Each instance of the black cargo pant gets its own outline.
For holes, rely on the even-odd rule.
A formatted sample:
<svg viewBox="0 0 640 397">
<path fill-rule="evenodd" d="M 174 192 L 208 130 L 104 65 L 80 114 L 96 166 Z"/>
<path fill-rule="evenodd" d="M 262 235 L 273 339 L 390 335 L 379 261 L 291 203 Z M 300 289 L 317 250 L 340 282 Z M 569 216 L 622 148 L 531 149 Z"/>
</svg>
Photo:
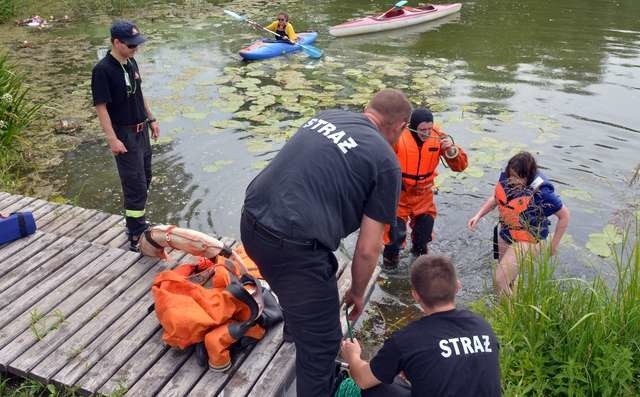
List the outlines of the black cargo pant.
<svg viewBox="0 0 640 397">
<path fill-rule="evenodd" d="M 145 124 L 139 133 L 133 127 L 114 127 L 117 137 L 125 145 L 127 152 L 116 155 L 115 159 L 122 187 L 127 230 L 130 236 L 137 236 L 146 229 L 145 208 L 152 176 L 151 169 L 151 149 L 148 126 Z"/>
<path fill-rule="evenodd" d="M 296 375 L 297 397 L 327 397 L 331 395 L 333 388 L 335 361 L 339 348 L 342 335 L 339 319 L 339 301 L 336 277 L 337 261 L 330 249 L 317 246 L 304 246 L 289 242 L 263 228 L 252 216 L 243 211 L 241 222 L 241 239 L 247 254 L 258 266 L 263 276 L 276 294 L 282 307 L 286 324 L 296 346 Z"/>
<path fill-rule="evenodd" d="M 410 224 L 412 231 L 411 235 L 412 243 L 411 253 L 417 256 L 428 253 L 428 243 L 432 241 L 432 233 L 434 224 L 434 220 L 433 216 L 425 214 L 415 216 L 411 219 Z M 406 239 L 407 229 L 405 221 L 398 217 L 396 220 L 396 224 L 391 226 L 388 237 L 389 237 L 390 243 L 384 247 L 383 253 L 383 257 L 389 259 L 398 258 Z"/>
</svg>

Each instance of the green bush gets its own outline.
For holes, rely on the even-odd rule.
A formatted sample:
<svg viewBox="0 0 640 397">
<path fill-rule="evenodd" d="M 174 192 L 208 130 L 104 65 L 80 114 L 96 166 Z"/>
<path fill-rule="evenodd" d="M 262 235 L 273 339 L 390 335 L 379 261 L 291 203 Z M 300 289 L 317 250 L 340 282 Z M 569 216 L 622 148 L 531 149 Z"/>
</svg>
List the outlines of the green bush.
<svg viewBox="0 0 640 397">
<path fill-rule="evenodd" d="M 504 396 L 536 395 L 541 396 L 636 396 L 640 394 L 640 262 L 639 228 L 636 221 L 635 232 L 630 230 L 622 244 L 614 248 L 613 276 L 604 274 L 591 281 L 574 278 L 554 279 L 555 260 L 546 254 L 523 258 L 514 296 L 510 298 L 503 297 L 496 302 L 480 301 L 473 307 L 493 325 L 501 344 L 500 356 Z"/>
<path fill-rule="evenodd" d="M 28 91 L 25 87 L 22 76 L 14 72 L 14 68 L 10 65 L 6 54 L 0 54 L 0 149 L 11 149 L 19 135 L 34 119 L 40 106 L 33 104 L 27 100 L 26 95 Z"/>
<path fill-rule="evenodd" d="M 17 7 L 16 8 L 17 0 L 0 0 L 0 23 L 3 23 L 9 20 L 16 15 L 16 11 Z"/>
</svg>

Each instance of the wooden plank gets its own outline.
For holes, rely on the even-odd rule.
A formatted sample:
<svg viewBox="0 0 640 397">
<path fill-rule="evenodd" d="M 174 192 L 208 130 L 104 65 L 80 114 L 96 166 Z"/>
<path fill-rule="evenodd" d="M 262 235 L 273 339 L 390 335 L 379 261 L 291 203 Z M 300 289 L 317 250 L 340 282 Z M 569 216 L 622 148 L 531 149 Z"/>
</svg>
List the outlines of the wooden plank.
<svg viewBox="0 0 640 397">
<path fill-rule="evenodd" d="M 109 395 L 119 390 L 127 390 L 158 360 L 170 349 L 161 342 L 162 329 L 158 325 L 155 333 L 151 335 L 147 342 L 142 344 L 138 343 L 132 346 L 129 355 L 130 359 L 115 372 L 98 391 L 99 394 Z M 82 379 L 79 384 L 84 391 L 90 391 L 94 387 L 89 388 L 89 383 L 83 383 Z"/>
<path fill-rule="evenodd" d="M 121 389 L 125 387 L 124 379 L 131 379 L 131 375 L 127 374 L 127 369 L 123 369 L 125 365 L 147 341 L 154 339 L 161 340 L 162 330 L 155 315 L 152 314 L 147 316 L 111 349 L 97 362 L 87 371 L 86 371 L 79 380 L 75 382 L 75 386 L 86 392 L 93 394 L 108 381 L 111 379 L 112 383 L 107 387 L 111 390 Z M 160 355 L 161 351 L 153 350 L 153 354 Z M 122 370 L 117 376 L 114 376 L 121 368 Z M 130 385 L 136 380 L 132 379 Z M 135 369 L 135 365 L 131 366 Z"/>
<path fill-rule="evenodd" d="M 0 246 L 0 263 L 3 263 L 0 267 L 0 278 L 3 273 L 3 269 L 7 269 L 6 268 L 4 261 L 7 258 L 13 255 L 17 252 L 21 251 L 26 247 L 31 244 L 36 240 L 40 238 L 46 234 L 38 231 L 31 235 L 26 237 Z"/>
<path fill-rule="evenodd" d="M 10 195 L 10 196 L 3 198 L 5 199 L 0 200 L 0 211 L 4 213 L 4 208 L 8 207 L 9 206 L 22 199 L 24 197 L 20 195 Z"/>
<path fill-rule="evenodd" d="M 52 213 L 52 212 L 60 207 L 59 205 L 56 205 L 43 200 L 37 199 L 39 200 L 34 201 L 32 205 L 38 205 L 33 211 L 34 218 L 36 219 L 36 224 L 38 229 L 42 227 L 44 224 L 43 218 L 48 214 Z"/>
<path fill-rule="evenodd" d="M 10 195 L 9 193 L 0 191 L 0 200 L 2 200 Z"/>
<path fill-rule="evenodd" d="M 106 220 L 109 216 L 109 214 L 103 212 L 95 211 L 93 215 L 72 229 L 65 233 L 65 236 L 85 241 L 92 241 L 85 238 L 84 237 L 87 232 L 91 230 L 100 226 L 102 222 Z"/>
<path fill-rule="evenodd" d="M 72 336 L 33 368 L 30 375 L 44 382 L 48 382 L 65 367 L 67 376 L 70 372 L 81 370 L 82 374 L 76 372 L 75 379 L 68 383 L 60 382 L 61 385 L 71 385 L 94 364 L 133 328 L 137 326 L 144 319 L 151 300 L 146 298 L 149 294 L 134 302 L 122 315 L 114 314 L 115 321 L 108 323 L 109 319 L 106 313 L 113 309 L 107 308 L 101 312 L 79 331 Z M 119 300 L 112 302 L 111 306 L 119 304 Z M 98 336 L 91 335 L 100 331 Z M 96 344 L 97 340 L 105 344 Z"/>
<path fill-rule="evenodd" d="M 271 361 L 261 376 L 248 394 L 248 396 L 262 397 L 267 396 L 282 396 L 288 385 L 292 384 L 295 378 L 295 346 L 293 343 L 285 342 Z"/>
<path fill-rule="evenodd" d="M 100 257 L 85 269 L 97 268 L 101 269 L 108 265 L 105 270 L 94 276 L 91 271 L 82 271 L 67 282 L 48 294 L 31 307 L 43 314 L 51 313 L 55 309 L 66 316 L 73 312 L 85 303 L 139 259 L 138 255 L 120 250 L 110 250 Z M 19 335 L 31 325 L 29 315 L 24 315 L 14 319 L 0 330 L 0 347 L 4 347 L 11 343 L 15 343 Z M 0 359 L 0 366 L 4 366 L 9 363 Z M 87 278 L 87 274 L 92 276 Z"/>
<path fill-rule="evenodd" d="M 90 246 L 81 256 L 77 256 L 74 260 L 68 263 L 58 271 L 39 284 L 37 288 L 33 288 L 27 291 L 18 298 L 11 300 L 11 304 L 6 306 L 0 310 L 0 329 L 9 323 L 13 321 L 21 314 L 31 307 L 40 299 L 56 288 L 76 288 L 80 286 L 80 282 L 74 283 L 74 278 L 78 278 L 86 273 L 87 277 L 102 269 L 98 267 L 100 261 L 93 262 L 90 267 L 84 266 L 96 256 L 104 253 L 106 248 L 98 246 Z M 118 257 L 112 255 L 114 260 Z"/>
<path fill-rule="evenodd" d="M 123 249 L 128 249 L 129 247 L 128 235 L 126 234 L 126 230 L 125 228 L 125 232 L 115 236 L 113 240 L 108 243 L 107 245 L 111 247 Z"/>
<path fill-rule="evenodd" d="M 255 383 L 274 356 L 283 344 L 283 323 L 281 323 L 267 332 L 264 338 L 258 342 L 243 364 L 227 383 L 224 388 L 225 396 L 245 396 Z"/>
<path fill-rule="evenodd" d="M 39 258 L 40 253 L 29 260 L 30 266 L 21 265 L 5 276 L 0 281 L 0 308 L 13 304 L 14 301 L 24 293 L 34 288 L 41 290 L 40 282 L 62 267 L 73 261 L 79 254 L 82 254 L 79 259 L 84 265 L 99 254 L 86 250 L 91 243 L 65 238 L 67 237 L 63 237 L 57 241 L 50 248 L 57 244 L 62 244 L 67 239 L 71 244 L 64 248 L 53 257 L 47 257 Z M 15 281 L 3 289 L 3 282 L 6 280 L 11 283 L 11 273 L 15 273 Z"/>
<path fill-rule="evenodd" d="M 191 349 L 179 350 L 181 349 L 171 348 L 157 361 L 155 362 L 133 386 L 128 389 L 127 395 L 132 396 L 153 395 L 157 395 L 158 391 L 165 385 L 178 370 L 193 354 Z"/>
<path fill-rule="evenodd" d="M 103 359 L 112 365 L 112 371 L 104 378 L 103 383 L 129 358 L 127 356 L 121 363 L 116 363 L 113 357 L 107 357 L 113 348 L 126 338 L 129 342 L 134 338 L 131 334 L 134 330 L 141 334 L 140 330 L 146 328 L 149 332 L 139 338 L 141 344 L 158 330 L 158 322 L 155 318 L 155 314 L 147 311 L 151 301 L 150 296 L 149 299 L 141 299 L 98 337 L 71 358 L 66 365 L 52 376 L 52 371 L 40 372 L 39 367 L 46 365 L 51 356 L 47 357 L 38 367 L 34 368 L 34 373 L 38 374 L 48 381 L 52 381 L 58 385 L 73 385 L 97 363 Z M 102 366 L 98 372 L 103 374 L 107 371 Z M 132 348 L 131 355 L 136 350 Z"/>
<path fill-rule="evenodd" d="M 126 234 L 126 228 L 122 225 L 118 224 L 108 229 L 100 236 L 96 238 L 96 239 L 92 241 L 96 244 L 108 245 L 112 240 L 118 236 Z"/>
<path fill-rule="evenodd" d="M 45 337 L 38 341 L 30 335 L 35 343 L 31 344 L 26 350 L 18 349 L 9 349 L 12 345 L 5 347 L 0 354 L 7 349 L 7 353 L 20 352 L 12 360 L 8 368 L 14 374 L 25 377 L 37 364 L 67 340 L 78 340 L 79 345 L 86 341 L 84 345 L 88 344 L 88 339 L 94 338 L 140 297 L 147 292 L 150 284 L 157 271 L 158 260 L 146 257 L 142 257 L 127 271 L 122 274 L 110 285 L 101 291 L 92 299 L 68 317 L 65 320 L 55 332 L 48 333 Z"/>
<path fill-rule="evenodd" d="M 70 220 L 63 225 L 61 225 L 55 232 L 64 236 L 73 237 L 68 235 L 73 232 L 86 226 L 97 225 L 100 221 L 101 212 L 94 210 L 85 210 L 79 215 Z M 98 221 L 94 221 L 94 218 L 98 218 Z M 74 238 L 78 238 L 75 235 Z M 79 239 L 85 241 L 85 239 Z"/>
<path fill-rule="evenodd" d="M 90 229 L 85 231 L 82 236 L 78 236 L 84 240 L 93 242 L 101 236 L 108 230 L 125 219 L 121 216 L 117 215 L 107 215 L 109 216 L 98 225 Z M 70 233 L 69 236 L 73 236 L 75 235 Z"/>
<path fill-rule="evenodd" d="M 48 231 L 50 229 L 46 229 L 49 224 L 53 222 L 60 217 L 71 211 L 74 207 L 67 205 L 62 205 L 50 204 L 52 208 L 44 215 L 41 217 L 37 218 L 36 223 L 39 229 L 44 231 Z"/>
<path fill-rule="evenodd" d="M 231 368 L 225 372 L 218 372 L 210 370 L 206 371 L 202 377 L 189 393 L 188 396 L 200 396 L 205 397 L 213 395 L 218 395 L 222 392 L 224 396 L 228 396 L 225 389 L 224 393 L 225 385 L 229 379 L 246 362 L 246 359 L 250 353 L 251 347 L 231 357 L 232 359 L 232 368 Z"/>
<path fill-rule="evenodd" d="M 5 341 L 6 345 L 0 350 L 0 366 L 12 369 L 18 376 L 25 376 L 29 368 L 11 367 L 6 363 L 10 363 L 33 346 L 37 344 L 37 349 L 50 350 L 54 348 L 60 343 L 60 339 L 67 337 L 70 333 L 89 320 L 107 305 L 114 296 L 121 293 L 138 279 L 151 267 L 148 261 L 138 259 L 135 265 L 129 267 L 128 271 L 117 275 L 106 274 L 101 280 L 99 275 L 95 280 L 99 282 L 107 278 L 113 280 L 107 286 L 101 285 L 101 290 L 96 293 L 95 289 L 85 287 L 77 291 L 62 304 L 55 308 L 65 320 L 67 324 L 62 324 L 56 331 L 48 333 L 41 341 L 28 329 L 11 339 Z M 7 328 L 12 328 L 13 323 L 3 329 L 3 333 L 0 337 L 2 340 Z M 94 290 L 88 298 L 85 293 L 90 289 Z M 36 307 L 42 314 L 46 313 L 37 306 Z M 83 303 L 76 304 L 76 298 Z"/>
<path fill-rule="evenodd" d="M 10 214 L 14 212 L 17 212 L 21 210 L 37 199 L 30 197 L 22 197 L 21 199 L 10 205 L 0 210 L 0 211 L 6 215 L 6 214 Z"/>
<path fill-rule="evenodd" d="M 44 250 L 58 239 L 58 236 L 51 234 L 45 234 L 34 240 L 29 237 L 24 239 L 30 241 L 30 244 L 24 246 L 19 250 L 13 253 L 13 254 L 2 261 L 2 266 L 0 266 L 0 284 L 4 279 L 4 275 L 12 271 L 12 270 L 28 260 L 35 255 Z M 16 243 L 11 243 L 12 245 Z"/>
<path fill-rule="evenodd" d="M 74 240 L 65 237 L 61 237 L 29 259 L 28 260 L 16 263 L 10 271 L 5 273 L 0 280 L 0 294 L 10 287 L 23 279 L 64 250 L 71 246 Z M 75 256 L 79 251 L 77 249 L 73 251 Z M 9 259 L 5 262 L 10 262 L 15 256 Z M 36 241 L 41 241 L 44 239 L 40 239 Z M 7 304 L 10 302 L 4 302 Z"/>
<path fill-rule="evenodd" d="M 84 223 L 89 221 L 92 217 L 98 213 L 97 211 L 88 209 L 83 209 L 75 214 L 70 212 L 68 217 L 63 216 L 59 218 L 55 221 L 48 225 L 42 230 L 49 229 L 49 231 L 60 235 L 65 235 L 80 225 Z"/>
<path fill-rule="evenodd" d="M 43 207 L 47 204 L 47 201 L 40 199 L 34 199 L 34 200 L 30 202 L 22 207 L 13 209 L 15 211 L 23 211 L 21 212 L 27 211 L 32 212 L 35 218 L 37 219 L 36 214 L 35 212 L 42 208 Z"/>
<path fill-rule="evenodd" d="M 201 367 L 197 361 L 195 354 L 192 354 L 188 359 L 171 378 L 161 390 L 156 394 L 159 396 L 170 397 L 198 396 L 192 389 L 193 387 L 208 369 L 208 367 Z"/>
<path fill-rule="evenodd" d="M 147 316 L 152 318 L 148 334 L 144 339 L 157 330 L 158 324 L 154 314 L 149 314 L 148 310 L 153 302 L 151 294 L 145 293 L 130 306 L 124 313 L 115 316 L 115 320 L 98 336 L 88 338 L 77 333 L 69 340 L 59 347 L 57 351 L 48 356 L 32 370 L 32 374 L 47 382 L 55 376 L 54 381 L 60 385 L 72 385 L 120 341 L 134 328 L 139 329 Z M 101 323 L 105 321 L 104 316 L 99 319 Z M 101 314 L 105 314 L 110 309 L 105 309 Z M 122 305 L 122 301 L 118 299 L 117 304 Z M 131 288 L 125 292 L 130 295 Z M 68 352 L 61 356 L 60 352 Z M 165 266 L 162 262 L 159 266 Z M 145 291 L 149 288 L 147 284 Z"/>
</svg>

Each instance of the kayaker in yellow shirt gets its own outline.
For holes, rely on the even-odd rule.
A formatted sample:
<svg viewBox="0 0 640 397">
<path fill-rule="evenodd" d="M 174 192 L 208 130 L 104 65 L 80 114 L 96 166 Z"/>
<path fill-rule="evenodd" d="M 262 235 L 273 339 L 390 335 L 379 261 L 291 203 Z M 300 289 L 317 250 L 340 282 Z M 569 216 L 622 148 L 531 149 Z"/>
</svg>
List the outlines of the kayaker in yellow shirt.
<svg viewBox="0 0 640 397">
<path fill-rule="evenodd" d="M 298 38 L 291 23 L 289 21 L 289 17 L 287 13 L 283 12 L 279 12 L 277 15 L 277 20 L 266 26 L 265 28 L 275 33 L 277 40 L 288 41 L 295 43 Z"/>
</svg>

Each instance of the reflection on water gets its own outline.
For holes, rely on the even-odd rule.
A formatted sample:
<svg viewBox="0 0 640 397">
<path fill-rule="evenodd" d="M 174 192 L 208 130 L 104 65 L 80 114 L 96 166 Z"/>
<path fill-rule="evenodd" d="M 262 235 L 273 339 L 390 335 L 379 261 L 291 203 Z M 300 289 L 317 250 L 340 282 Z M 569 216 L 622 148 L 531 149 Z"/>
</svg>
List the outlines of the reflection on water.
<svg viewBox="0 0 640 397">
<path fill-rule="evenodd" d="M 336 106 L 359 110 L 374 91 L 385 85 L 405 89 L 415 104 L 429 104 L 436 112 L 436 120 L 469 152 L 470 166 L 466 173 L 455 174 L 443 169 L 438 181 L 440 188 L 433 251 L 453 255 L 463 283 L 461 300 L 466 303 L 486 293 L 491 275 L 491 230 L 496 218 L 482 219 L 477 233 L 468 232 L 465 221 L 491 192 L 499 170 L 514 151 L 525 149 L 534 152 L 571 211 L 572 220 L 560 258 L 566 271 L 581 277 L 602 269 L 602 261 L 584 248 L 590 234 L 600 232 L 606 223 L 618 223 L 640 205 L 638 183 L 629 183 L 640 158 L 640 117 L 637 109 L 640 97 L 640 2 L 620 2 L 572 0 L 556 3 L 534 1 L 480 0 L 464 3 L 461 14 L 406 30 L 344 38 L 330 38 L 327 28 L 353 17 L 386 9 L 388 1 L 287 2 L 287 7 L 298 30 L 315 29 L 321 33 L 317 45 L 325 50 L 324 59 L 312 61 L 302 53 L 257 63 L 243 64 L 236 51 L 256 37 L 253 32 L 242 24 L 217 14 L 137 21 L 151 38 L 140 58 L 145 93 L 162 125 L 163 137 L 155 147 L 153 183 L 149 211 L 154 222 L 173 222 L 203 231 L 238 237 L 239 213 L 246 185 L 277 151 L 286 137 L 315 110 Z M 102 141 L 85 145 L 69 156 L 58 177 L 66 179 L 66 196 L 85 206 L 120 212 L 120 189 L 112 160 Z M 417 313 L 407 293 L 407 279 L 400 274 L 382 280 L 375 296 L 369 330 L 378 331 L 383 323 L 389 330 Z M 251 19 L 269 21 L 276 11 L 271 2 L 234 1 L 233 8 L 249 10 Z M 92 60 L 79 63 L 85 90 Z M 96 46 L 102 45 L 97 30 L 89 30 Z"/>
</svg>

